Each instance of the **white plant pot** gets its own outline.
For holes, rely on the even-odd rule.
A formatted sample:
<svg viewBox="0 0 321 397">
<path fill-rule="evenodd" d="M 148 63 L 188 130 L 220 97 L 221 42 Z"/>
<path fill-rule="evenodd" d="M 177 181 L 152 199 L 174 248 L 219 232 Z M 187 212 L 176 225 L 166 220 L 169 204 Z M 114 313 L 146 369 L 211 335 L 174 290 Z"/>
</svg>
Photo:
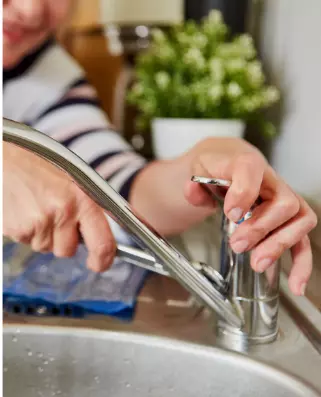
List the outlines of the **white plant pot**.
<svg viewBox="0 0 321 397">
<path fill-rule="evenodd" d="M 215 119 L 190 119 L 168 118 L 158 118 L 153 120 L 152 125 L 152 140 L 154 153 L 157 158 L 165 160 L 174 158 L 181 155 L 192 148 L 195 145 L 202 140 L 211 137 L 228 137 L 243 138 L 245 127 L 245 123 L 241 120 Z"/>
</svg>

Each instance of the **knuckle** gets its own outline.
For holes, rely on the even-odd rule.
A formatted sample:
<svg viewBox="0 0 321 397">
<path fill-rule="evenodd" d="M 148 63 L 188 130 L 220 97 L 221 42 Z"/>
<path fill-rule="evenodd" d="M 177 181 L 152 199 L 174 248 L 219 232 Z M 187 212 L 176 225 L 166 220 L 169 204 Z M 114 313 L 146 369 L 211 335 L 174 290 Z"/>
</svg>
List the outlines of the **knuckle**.
<svg viewBox="0 0 321 397">
<path fill-rule="evenodd" d="M 316 227 L 318 224 L 318 217 L 316 213 L 314 211 L 310 210 L 311 225 L 314 227 Z"/>
<path fill-rule="evenodd" d="M 260 188 L 259 186 L 255 187 L 257 186 L 250 185 L 247 189 L 245 193 L 244 194 L 245 197 L 248 201 L 248 205 L 250 206 L 254 204 L 255 200 L 257 200 L 258 196 L 259 196 L 259 192 Z"/>
<path fill-rule="evenodd" d="M 112 254 L 116 251 L 116 245 L 114 240 L 110 239 L 102 244 L 99 244 L 95 249 L 95 254 L 96 254 L 98 258 L 103 259 L 103 258 L 111 255 Z"/>
<path fill-rule="evenodd" d="M 302 238 L 301 243 L 303 248 L 306 249 L 304 248 L 309 248 L 310 246 L 310 240 L 308 236 L 306 235 Z"/>
<path fill-rule="evenodd" d="M 295 215 L 300 211 L 300 203 L 299 199 L 295 196 L 293 194 L 293 198 L 290 203 L 289 201 L 288 207 L 289 205 L 289 212 L 292 212 L 294 216 Z"/>
<path fill-rule="evenodd" d="M 75 208 L 76 200 L 76 194 L 74 190 L 73 183 L 69 182 L 63 189 L 58 191 L 56 194 L 51 197 L 47 205 L 46 211 L 54 217 L 57 213 L 65 212 L 69 212 Z"/>
<path fill-rule="evenodd" d="M 73 184 L 73 185 L 71 188 L 71 192 L 70 196 L 72 196 L 75 200 L 78 203 L 82 204 L 83 202 L 85 203 L 89 201 L 89 202 L 93 202 L 92 201 L 88 195 L 81 189 L 75 184 Z"/>
<path fill-rule="evenodd" d="M 262 225 L 254 225 L 248 231 L 248 235 L 250 235 L 254 236 L 254 240 L 257 242 L 261 240 L 268 234 L 268 230 Z"/>
<path fill-rule="evenodd" d="M 44 232 L 47 228 L 49 224 L 49 217 L 45 214 L 44 213 L 39 216 L 36 217 L 33 221 L 34 228 L 35 232 L 35 234 L 43 234 Z"/>
<path fill-rule="evenodd" d="M 255 152 L 244 152 L 238 156 L 238 162 L 244 164 L 253 166 L 254 163 L 261 160 L 259 155 Z"/>
<path fill-rule="evenodd" d="M 76 200 L 78 205 L 79 211 L 83 214 L 91 214 L 93 213 L 99 208 L 96 203 L 87 196 L 84 192 L 80 191 L 78 192 Z M 74 201 L 73 204 L 76 204 Z"/>
<path fill-rule="evenodd" d="M 31 245 L 34 251 L 41 252 L 45 252 L 49 250 L 49 242 L 45 240 L 39 240 L 35 241 L 33 240 Z"/>
<path fill-rule="evenodd" d="M 30 228 L 21 228 L 13 230 L 12 235 L 12 236 L 15 240 L 23 243 L 26 242 L 30 242 L 31 239 L 34 233 L 33 234 L 33 230 L 30 226 Z"/>
<path fill-rule="evenodd" d="M 282 212 L 286 214 L 288 217 L 292 217 L 296 215 L 299 212 L 300 208 L 300 203 L 298 199 L 293 195 L 289 198 L 285 199 L 279 201 L 278 206 Z"/>
<path fill-rule="evenodd" d="M 308 227 L 309 231 L 310 231 L 316 227 L 318 223 L 318 219 L 316 213 L 314 211 L 310 210 L 308 216 Z"/>
<path fill-rule="evenodd" d="M 92 224 L 93 223 L 97 222 L 100 228 L 101 222 L 102 218 L 106 222 L 103 210 L 94 202 L 90 199 L 87 196 L 82 202 L 79 208 L 78 209 L 78 215 L 77 213 L 78 218 L 83 220 L 87 219 L 91 219 Z M 97 240 L 99 245 L 99 241 L 101 241 L 101 237 L 100 240 Z"/>
<path fill-rule="evenodd" d="M 258 194 L 258 193 L 257 189 L 249 184 L 242 183 L 244 184 L 240 184 L 234 185 L 233 190 L 231 187 L 231 192 L 234 199 L 235 201 L 236 199 L 238 203 L 237 205 L 245 210 L 249 210 L 257 198 Z"/>
<path fill-rule="evenodd" d="M 279 254 L 280 255 L 284 252 L 292 247 L 294 242 L 293 241 L 289 239 L 283 239 L 285 238 L 281 239 L 277 243 L 277 251 Z"/>
<path fill-rule="evenodd" d="M 254 150 L 252 151 L 247 151 L 239 155 L 237 160 L 239 164 L 241 164 L 251 168 L 252 169 L 265 169 L 266 167 L 266 161 L 262 154 L 258 151 Z"/>
<path fill-rule="evenodd" d="M 288 241 L 284 239 L 273 239 L 273 243 L 271 245 L 270 249 L 272 256 L 277 258 L 281 256 L 284 252 L 290 248 L 292 244 Z"/>
<path fill-rule="evenodd" d="M 51 198 L 48 204 L 47 209 L 48 213 L 52 214 L 50 215 L 55 215 L 57 211 L 63 210 L 65 205 L 65 201 L 61 196 L 57 195 L 52 197 Z"/>
<path fill-rule="evenodd" d="M 90 199 L 86 197 L 86 198 L 83 199 L 81 203 L 81 208 L 80 210 L 83 216 L 84 215 L 89 216 L 94 214 L 96 213 L 98 208 L 95 203 L 90 200 Z"/>
<path fill-rule="evenodd" d="M 74 217 L 75 213 L 75 203 L 74 199 L 70 198 L 69 199 L 63 200 L 58 200 L 58 201 L 54 210 L 54 212 L 55 226 L 59 228 L 64 226 L 67 223 Z"/>
<path fill-rule="evenodd" d="M 249 194 L 249 189 L 244 186 L 238 185 L 233 188 L 233 194 L 240 200 L 244 199 L 242 198 L 247 198 Z"/>
</svg>

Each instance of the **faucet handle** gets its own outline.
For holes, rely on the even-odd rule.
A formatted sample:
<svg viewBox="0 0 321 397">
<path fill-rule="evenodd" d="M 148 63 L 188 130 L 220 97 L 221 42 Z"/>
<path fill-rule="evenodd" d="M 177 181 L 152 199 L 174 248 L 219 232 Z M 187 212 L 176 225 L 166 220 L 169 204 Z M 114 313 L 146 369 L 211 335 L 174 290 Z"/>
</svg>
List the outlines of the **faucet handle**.
<svg viewBox="0 0 321 397">
<path fill-rule="evenodd" d="M 224 204 L 224 200 L 226 193 L 228 189 L 231 185 L 231 181 L 223 179 L 205 177 L 197 176 L 192 176 L 191 180 L 198 183 L 202 184 L 207 192 L 208 192 L 213 199 L 217 201 L 223 210 Z M 234 226 L 241 224 L 244 221 L 252 217 L 252 212 L 258 204 L 259 205 L 262 201 L 260 197 L 259 197 L 249 211 L 245 214 L 243 218 L 238 221 Z"/>
<path fill-rule="evenodd" d="M 199 183 L 203 185 L 207 192 L 211 195 L 213 199 L 217 201 L 222 209 L 223 209 L 224 204 L 224 200 L 227 189 L 230 187 L 231 183 L 230 181 L 222 179 L 205 177 L 199 176 L 192 176 L 191 181 Z"/>
<path fill-rule="evenodd" d="M 129 263 L 143 268 L 152 272 L 157 273 L 164 276 L 171 277 L 170 273 L 166 270 L 162 264 L 156 261 L 155 257 L 142 250 L 141 249 L 124 245 L 118 244 L 116 254 L 117 257 L 123 259 Z M 226 293 L 228 286 L 228 284 L 221 274 L 212 267 L 204 263 L 200 262 L 190 262 L 191 266 L 216 286 L 217 289 L 222 293 Z"/>
</svg>

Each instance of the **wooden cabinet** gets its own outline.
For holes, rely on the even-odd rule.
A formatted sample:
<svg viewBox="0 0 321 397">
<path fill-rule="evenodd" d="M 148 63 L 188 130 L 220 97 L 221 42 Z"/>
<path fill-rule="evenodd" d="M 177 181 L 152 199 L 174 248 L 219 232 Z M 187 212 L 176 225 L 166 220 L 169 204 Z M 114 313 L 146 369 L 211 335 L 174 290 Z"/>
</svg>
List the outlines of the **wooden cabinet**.
<svg viewBox="0 0 321 397">
<path fill-rule="evenodd" d="M 62 44 L 84 69 L 89 80 L 97 90 L 103 108 L 112 120 L 114 90 L 118 76 L 123 66 L 123 58 L 120 56 L 113 56 L 109 53 L 108 48 L 107 40 L 104 36 L 102 27 L 99 24 L 99 0 L 76 0 L 74 8 L 70 19 L 68 22 L 58 34 L 58 38 Z"/>
<path fill-rule="evenodd" d="M 70 32 L 68 35 L 66 47 L 70 53 L 79 63 L 84 69 L 90 82 L 96 89 L 100 98 L 103 108 L 107 113 L 110 119 L 112 118 L 113 110 L 113 101 L 116 82 L 123 65 L 123 59 L 119 56 L 116 57 L 109 54 L 106 40 L 101 32 L 98 29 L 93 32 Z"/>
<path fill-rule="evenodd" d="M 69 22 L 69 26 L 73 29 L 82 29 L 94 27 L 98 25 L 99 21 L 99 6 L 100 0 L 74 0 L 74 6 L 72 12 L 71 18 Z"/>
</svg>

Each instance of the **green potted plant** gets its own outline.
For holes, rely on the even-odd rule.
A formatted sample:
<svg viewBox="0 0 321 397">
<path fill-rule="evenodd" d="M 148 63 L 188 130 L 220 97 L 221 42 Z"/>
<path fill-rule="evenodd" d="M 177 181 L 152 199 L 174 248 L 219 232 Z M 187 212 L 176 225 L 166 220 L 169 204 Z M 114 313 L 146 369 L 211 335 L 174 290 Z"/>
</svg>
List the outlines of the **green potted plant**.
<svg viewBox="0 0 321 397">
<path fill-rule="evenodd" d="M 174 158 L 187 150 L 200 140 L 210 136 L 243 137 L 246 122 L 256 122 L 262 133 L 272 136 L 276 133 L 274 126 L 265 120 L 261 111 L 279 100 L 279 92 L 275 87 L 266 85 L 261 63 L 257 58 L 252 38 L 247 34 L 231 37 L 219 11 L 213 11 L 199 24 L 189 21 L 174 27 L 166 33 L 158 29 L 154 30 L 151 47 L 138 57 L 135 73 L 136 81 L 129 93 L 128 100 L 140 110 L 136 126 L 142 131 L 152 126 L 154 152 L 159 159 Z"/>
</svg>

